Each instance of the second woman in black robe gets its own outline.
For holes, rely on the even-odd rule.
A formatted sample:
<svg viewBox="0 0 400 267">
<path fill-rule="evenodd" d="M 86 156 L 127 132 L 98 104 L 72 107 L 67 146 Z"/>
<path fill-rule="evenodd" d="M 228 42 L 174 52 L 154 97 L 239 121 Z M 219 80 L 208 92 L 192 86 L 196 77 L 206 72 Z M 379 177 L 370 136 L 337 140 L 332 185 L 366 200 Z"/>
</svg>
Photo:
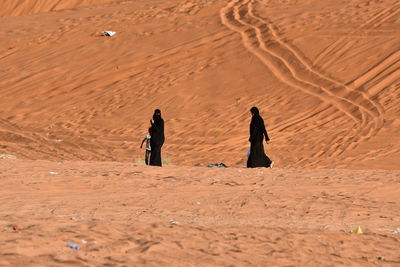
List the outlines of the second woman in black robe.
<svg viewBox="0 0 400 267">
<path fill-rule="evenodd" d="M 164 131 L 164 121 L 161 116 L 161 112 L 159 109 L 155 109 L 153 117 L 153 120 L 151 120 L 151 127 L 152 133 L 150 141 L 151 150 L 150 161 L 150 165 L 155 166 L 162 166 L 161 153 L 161 149 L 165 140 Z"/>
<path fill-rule="evenodd" d="M 250 148 L 250 152 L 247 163 L 247 168 L 264 167 L 271 167 L 272 162 L 269 158 L 265 153 L 263 143 L 264 137 L 266 142 L 270 140 L 268 136 L 267 132 L 265 128 L 264 121 L 259 114 L 259 111 L 257 107 L 253 107 L 250 111 L 252 115 L 252 119 L 250 125 L 250 136 L 249 141 L 251 144 Z"/>
</svg>

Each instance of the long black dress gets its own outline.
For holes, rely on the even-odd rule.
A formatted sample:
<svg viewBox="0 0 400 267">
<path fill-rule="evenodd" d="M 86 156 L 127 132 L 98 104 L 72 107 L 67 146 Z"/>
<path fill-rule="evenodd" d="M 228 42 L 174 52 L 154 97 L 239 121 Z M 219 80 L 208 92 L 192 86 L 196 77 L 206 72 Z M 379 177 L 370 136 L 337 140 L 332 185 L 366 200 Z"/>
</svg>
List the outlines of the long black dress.
<svg viewBox="0 0 400 267">
<path fill-rule="evenodd" d="M 154 115 L 153 117 L 154 123 L 152 123 L 152 133 L 150 141 L 151 149 L 150 161 L 150 165 L 155 166 L 162 166 L 161 153 L 161 149 L 163 145 L 165 140 L 164 131 L 164 121 L 161 116 L 162 115 Z"/>
<path fill-rule="evenodd" d="M 267 132 L 265 128 L 264 121 L 259 114 L 257 114 L 252 116 L 250 127 L 250 136 L 249 140 L 251 144 L 250 153 L 247 163 L 247 168 L 264 167 L 270 167 L 272 162 L 269 158 L 264 151 L 263 142 L 264 136 L 266 141 L 270 140 L 268 136 Z"/>
</svg>

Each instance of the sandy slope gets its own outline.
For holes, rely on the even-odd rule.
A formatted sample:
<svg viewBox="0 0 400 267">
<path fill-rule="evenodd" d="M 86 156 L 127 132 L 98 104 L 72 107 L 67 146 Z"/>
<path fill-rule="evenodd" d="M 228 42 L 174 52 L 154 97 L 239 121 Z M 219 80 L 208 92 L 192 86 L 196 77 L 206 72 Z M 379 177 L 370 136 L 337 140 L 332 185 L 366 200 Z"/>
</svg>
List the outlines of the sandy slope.
<svg viewBox="0 0 400 267">
<path fill-rule="evenodd" d="M 161 108 L 165 117 L 167 140 L 163 152 L 175 164 L 202 165 L 212 162 L 224 162 L 230 165 L 243 166 L 246 160 L 249 108 L 253 105 L 259 106 L 266 121 L 272 141 L 266 150 L 280 167 L 318 168 L 399 169 L 400 150 L 398 133 L 400 129 L 399 110 L 400 7 L 397 0 L 377 1 L 253 1 L 247 0 L 225 1 L 209 0 L 187 1 L 115 1 L 104 4 L 99 1 L 71 1 L 61 1 L 59 6 L 76 8 L 28 16 L 0 18 L 0 96 L 2 103 L 0 113 L 0 152 L 13 154 L 20 158 L 41 159 L 72 159 L 133 161 L 143 157 L 138 145 L 145 134 L 153 108 Z M 26 1 L 30 10 L 37 6 L 42 11 L 54 9 L 44 1 Z M 119 32 L 112 38 L 99 37 L 98 32 L 109 29 Z M 97 4 L 83 7 L 77 6 L 91 3 Z M 18 11 L 16 6 L 8 15 Z"/>
<path fill-rule="evenodd" d="M 400 224 L 399 193 L 400 171 L 348 170 L 242 169 L 210 169 L 202 167 L 179 167 L 149 168 L 139 164 L 103 162 L 62 162 L 3 160 L 0 165 L 0 266 L 223 266 L 325 266 L 398 266 L 400 262 L 399 246 L 400 235 L 391 233 Z M 364 231 L 364 235 L 356 235 L 349 232 L 359 224 Z M 67 242 L 73 242 L 82 248 L 78 251 L 66 247 Z M 12 229 L 13 225 L 19 226 L 17 232 Z"/>
<path fill-rule="evenodd" d="M 63 1 L 37 0 L 15 1 L 6 0 L 1 3 L 0 24 L 0 266 L 130 266 L 134 265 L 155 266 L 399 266 L 399 235 L 390 233 L 399 226 L 400 96 L 400 3 L 396 0 L 323 0 L 120 0 L 67 0 Z M 245 165 L 248 142 L 249 108 L 257 104 L 265 119 L 272 142 L 265 148 L 279 169 L 240 169 Z M 162 169 L 146 167 L 141 163 L 144 151 L 139 148 L 154 108 L 162 109 L 166 125 L 166 141 L 163 153 L 166 164 Z M 221 161 L 229 165 L 230 169 L 210 169 L 199 166 Z M 102 30 L 113 30 L 118 33 L 112 38 L 99 36 Z M 349 234 L 358 224 L 364 229 L 365 235 Z M 78 252 L 65 246 L 68 241 L 83 247 Z M 4 159 L 8 154 L 19 159 Z"/>
<path fill-rule="evenodd" d="M 52 11 L 75 8 L 77 7 L 110 2 L 118 2 L 114 0 L 65 0 L 61 1 L 53 0 L 2 0 L 0 12 L 0 16 L 18 16 L 45 12 Z"/>
<path fill-rule="evenodd" d="M 7 266 L 113 265 L 180 266 L 263 266 L 272 264 L 280 266 L 399 266 L 399 236 L 390 232 L 400 226 L 399 214 L 400 104 L 400 3 L 394 0 L 371 1 L 203 0 L 48 1 L 44 0 L 12 1 L 1 2 L 0 25 L 0 157 L 15 155 L 17 160 L 0 159 L 0 264 Z M 265 119 L 272 141 L 266 150 L 280 168 L 251 170 L 236 168 L 245 165 L 248 142 L 249 107 L 258 105 Z M 166 122 L 165 162 L 173 162 L 163 168 L 147 168 L 140 163 L 144 151 L 139 149 L 154 108 L 161 108 Z M 211 169 L 199 167 L 211 162 L 223 162 L 235 168 Z M 104 30 L 118 31 L 112 39 L 98 36 Z M 360 224 L 366 233 L 357 236 L 348 232 Z M 77 242 L 83 249 L 76 251 L 65 246 L 67 242 Z"/>
</svg>

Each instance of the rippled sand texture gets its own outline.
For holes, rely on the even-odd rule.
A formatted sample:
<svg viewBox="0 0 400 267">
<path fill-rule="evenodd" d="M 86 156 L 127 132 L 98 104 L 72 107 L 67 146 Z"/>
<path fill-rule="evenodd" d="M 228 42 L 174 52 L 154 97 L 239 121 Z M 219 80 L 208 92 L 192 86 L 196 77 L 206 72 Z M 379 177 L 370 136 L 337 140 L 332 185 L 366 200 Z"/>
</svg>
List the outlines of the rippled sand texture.
<svg viewBox="0 0 400 267">
<path fill-rule="evenodd" d="M 62 0 L 2 0 L 0 8 L 0 266 L 364 266 L 399 266 L 400 217 L 400 137 L 400 2 L 396 0 L 323 0 Z M 249 109 L 254 105 L 259 107 L 267 125 L 271 141 L 266 147 L 267 154 L 275 161 L 274 169 L 245 169 L 248 141 Z M 139 148 L 155 108 L 161 108 L 165 120 L 166 142 L 163 148 L 164 168 L 148 167 L 143 164 L 144 150 Z M 204 168 L 208 163 L 227 163 L 228 169 Z M 117 32 L 112 38 L 100 35 L 105 29 Z M 68 241 L 80 246 L 80 251 L 66 247 Z M 350 233 L 360 225 L 364 234 Z"/>
<path fill-rule="evenodd" d="M 61 0 L 63 1 L 57 0 L 2 0 L 0 14 L 0 16 L 17 16 L 28 15 L 38 13 L 42 13 L 50 11 L 55 11 L 59 10 L 75 8 L 83 6 L 93 5 L 110 2 L 117 2 L 114 0 Z"/>
<path fill-rule="evenodd" d="M 207 0 L 189 1 L 44 1 L 7 1 L 2 12 L 0 35 L 0 153 L 8 153 L 24 159 L 39 159 L 139 161 L 144 156 L 138 145 L 146 133 L 153 108 L 161 108 L 166 122 L 166 142 L 163 153 L 171 163 L 179 165 L 203 165 L 219 161 L 232 166 L 245 166 L 248 145 L 249 107 L 257 105 L 265 119 L 272 141 L 266 150 L 278 167 L 316 168 L 399 169 L 400 145 L 398 134 L 400 127 L 400 74 L 400 3 L 394 0 L 376 1 L 320 1 L 314 0 L 292 1 L 277 0 L 271 1 L 242 0 L 228 1 Z M 104 29 L 118 32 L 112 39 L 98 36 Z"/>
<path fill-rule="evenodd" d="M 0 266 L 267 266 L 398 266 L 400 262 L 399 246 L 400 235 L 392 233 L 399 225 L 400 172 L 380 170 L 326 170 L 242 169 L 238 168 L 220 169 L 210 169 L 202 167 L 175 167 L 153 168 L 131 163 L 25 161 L 21 160 L 2 160 L 0 164 Z M 81 247 L 79 251 L 65 246 L 69 241 Z M 361 226 L 364 234 L 351 234 L 357 226 Z"/>
</svg>

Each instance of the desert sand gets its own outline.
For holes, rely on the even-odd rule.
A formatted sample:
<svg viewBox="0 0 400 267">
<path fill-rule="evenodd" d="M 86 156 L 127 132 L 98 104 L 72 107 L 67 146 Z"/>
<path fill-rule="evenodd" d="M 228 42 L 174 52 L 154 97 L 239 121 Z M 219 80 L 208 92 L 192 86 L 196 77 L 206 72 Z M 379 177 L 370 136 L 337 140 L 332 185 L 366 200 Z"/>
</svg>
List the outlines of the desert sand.
<svg viewBox="0 0 400 267">
<path fill-rule="evenodd" d="M 5 0 L 0 5 L 0 244 L 0 265 L 9 266 L 139 266 L 400 266 L 399 235 L 393 231 L 400 225 L 400 137 L 400 3 L 396 0 L 319 1 L 315 0 L 80 0 Z M 250 117 L 249 108 L 259 106 L 271 139 L 265 150 L 275 163 L 275 169 L 245 169 Z M 147 167 L 143 164 L 144 150 L 139 148 L 155 108 L 161 108 L 165 120 L 166 142 L 163 148 L 164 168 Z M 219 162 L 227 163 L 228 169 L 208 169 L 205 165 Z M 105 29 L 117 32 L 113 37 L 100 36 Z M 68 241 L 80 245 L 80 251 L 66 247 Z M 365 234 L 350 233 L 359 225 Z"/>
</svg>

